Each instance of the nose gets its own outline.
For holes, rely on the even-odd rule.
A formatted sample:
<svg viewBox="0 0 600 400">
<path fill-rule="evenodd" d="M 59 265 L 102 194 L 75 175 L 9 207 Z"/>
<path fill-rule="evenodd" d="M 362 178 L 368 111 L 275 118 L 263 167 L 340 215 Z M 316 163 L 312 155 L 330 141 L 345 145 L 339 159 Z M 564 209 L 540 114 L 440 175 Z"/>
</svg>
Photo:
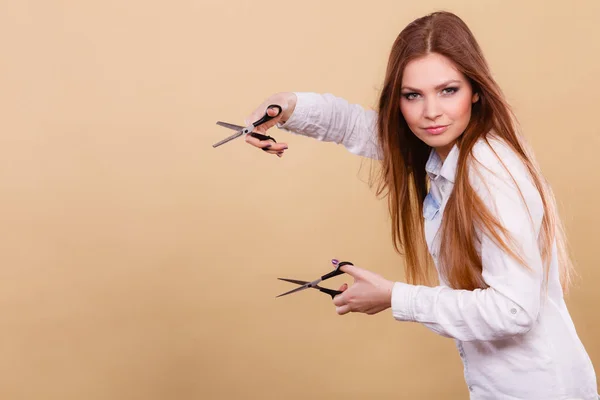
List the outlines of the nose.
<svg viewBox="0 0 600 400">
<path fill-rule="evenodd" d="M 425 104 L 424 110 L 423 110 L 425 118 L 434 121 L 442 115 L 442 110 L 437 98 L 433 97 L 434 98 L 430 98 L 426 99 Z"/>
</svg>

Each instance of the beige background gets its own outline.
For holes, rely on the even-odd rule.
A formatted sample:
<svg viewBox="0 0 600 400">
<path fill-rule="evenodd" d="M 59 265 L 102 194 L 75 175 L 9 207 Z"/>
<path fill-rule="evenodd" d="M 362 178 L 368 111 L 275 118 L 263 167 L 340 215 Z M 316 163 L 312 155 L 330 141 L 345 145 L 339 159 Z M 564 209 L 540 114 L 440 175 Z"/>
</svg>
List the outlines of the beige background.
<svg viewBox="0 0 600 400">
<path fill-rule="evenodd" d="M 340 147 L 274 130 L 272 135 L 291 146 L 282 160 L 253 149 L 240 140 L 214 150 L 211 145 L 231 132 L 214 125 L 217 119 L 239 124 L 270 93 L 287 90 L 330 92 L 370 108 L 375 104 L 390 46 L 401 29 L 414 18 L 441 8 L 459 13 L 473 29 L 517 114 L 560 203 L 580 276 L 568 302 L 576 326 L 596 368 L 600 369 L 599 214 L 599 130 L 600 1 L 385 1 L 363 2 L 305 0 L 298 2 L 254 0 L 138 1 L 3 0 L 0 4 L 0 201 L 0 399 L 146 399 L 464 399 L 468 396 L 454 344 L 418 325 L 394 322 L 390 314 L 337 316 L 329 298 L 315 291 L 278 299 L 274 296 L 291 288 L 279 276 L 311 279 L 329 270 L 331 257 L 349 260 L 397 281 L 403 279 L 401 259 L 393 252 L 385 206 L 365 184 L 369 164 Z M 334 287 L 351 278 L 339 277 L 327 286 Z"/>
</svg>

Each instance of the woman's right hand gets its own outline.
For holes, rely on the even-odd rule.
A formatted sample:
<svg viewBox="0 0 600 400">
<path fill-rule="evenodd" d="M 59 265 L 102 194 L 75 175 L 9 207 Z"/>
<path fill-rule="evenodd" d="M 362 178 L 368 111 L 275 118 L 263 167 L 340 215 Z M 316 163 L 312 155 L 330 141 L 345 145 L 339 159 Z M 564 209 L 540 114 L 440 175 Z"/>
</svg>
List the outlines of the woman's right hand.
<svg viewBox="0 0 600 400">
<path fill-rule="evenodd" d="M 256 109 L 246 118 L 245 123 L 248 125 L 262 118 L 269 105 L 273 104 L 281 106 L 282 110 L 278 116 L 254 129 L 255 132 L 267 135 L 267 130 L 274 126 L 279 122 L 286 122 L 292 114 L 295 108 L 297 99 L 295 94 L 291 92 L 281 92 L 270 96 Z M 246 142 L 255 147 L 262 149 L 271 154 L 275 154 L 279 157 L 282 157 L 284 152 L 288 147 L 286 143 L 276 143 L 270 140 L 260 140 L 247 134 L 245 138 Z M 277 109 L 269 109 L 267 112 L 271 117 L 277 113 Z"/>
</svg>

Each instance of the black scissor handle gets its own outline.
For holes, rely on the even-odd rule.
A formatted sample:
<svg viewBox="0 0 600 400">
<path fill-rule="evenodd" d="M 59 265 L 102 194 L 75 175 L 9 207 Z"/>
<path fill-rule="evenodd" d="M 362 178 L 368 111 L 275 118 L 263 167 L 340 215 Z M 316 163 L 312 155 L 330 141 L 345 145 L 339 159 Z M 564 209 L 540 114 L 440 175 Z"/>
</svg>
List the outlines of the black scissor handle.
<svg viewBox="0 0 600 400">
<path fill-rule="evenodd" d="M 281 114 L 282 110 L 281 106 L 274 104 L 267 106 L 267 110 L 272 109 L 277 109 L 278 111 L 275 116 L 269 116 L 267 112 L 265 112 L 264 116 L 259 120 L 253 123 L 253 126 L 256 127 L 260 125 L 273 119 Z M 276 143 L 277 143 L 273 137 L 254 132 L 249 135 L 260 140 L 271 140 Z M 267 151 L 269 148 L 262 148 L 263 151 Z"/>
<path fill-rule="evenodd" d="M 354 265 L 353 263 L 345 261 L 338 263 L 335 270 L 329 273 L 322 276 L 321 279 L 324 280 L 340 275 L 345 273 L 340 269 L 340 268 L 345 265 Z"/>
<path fill-rule="evenodd" d="M 266 135 L 261 134 L 259 133 L 253 132 L 249 135 L 251 136 L 258 139 L 262 141 L 265 140 L 271 140 L 276 143 L 277 143 L 275 139 L 273 137 Z M 267 148 L 262 148 L 263 151 L 267 151 L 269 149 Z"/>
<path fill-rule="evenodd" d="M 322 292 L 330 295 L 332 299 L 336 296 L 344 292 L 336 290 L 333 289 L 321 288 L 320 288 L 319 290 Z"/>
<path fill-rule="evenodd" d="M 281 106 L 274 104 L 267 106 L 267 110 L 264 115 L 261 119 L 253 123 L 254 127 L 256 127 L 264 123 L 269 121 L 278 116 L 281 114 L 282 110 Z M 267 111 L 270 109 L 277 109 L 278 111 L 276 115 L 274 116 L 269 116 Z"/>
</svg>

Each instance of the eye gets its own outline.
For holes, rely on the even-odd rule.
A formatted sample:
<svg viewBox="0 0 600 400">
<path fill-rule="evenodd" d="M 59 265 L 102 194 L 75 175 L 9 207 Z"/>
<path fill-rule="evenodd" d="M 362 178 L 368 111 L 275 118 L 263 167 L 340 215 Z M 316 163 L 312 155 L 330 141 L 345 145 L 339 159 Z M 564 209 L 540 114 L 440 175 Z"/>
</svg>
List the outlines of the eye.
<svg viewBox="0 0 600 400">
<path fill-rule="evenodd" d="M 442 90 L 442 94 L 447 95 L 451 95 L 455 93 L 459 90 L 457 87 L 449 87 Z"/>
<path fill-rule="evenodd" d="M 408 100 L 412 100 L 416 99 L 419 95 L 418 93 L 411 92 L 413 93 L 404 93 L 403 96 L 404 97 Z"/>
</svg>

